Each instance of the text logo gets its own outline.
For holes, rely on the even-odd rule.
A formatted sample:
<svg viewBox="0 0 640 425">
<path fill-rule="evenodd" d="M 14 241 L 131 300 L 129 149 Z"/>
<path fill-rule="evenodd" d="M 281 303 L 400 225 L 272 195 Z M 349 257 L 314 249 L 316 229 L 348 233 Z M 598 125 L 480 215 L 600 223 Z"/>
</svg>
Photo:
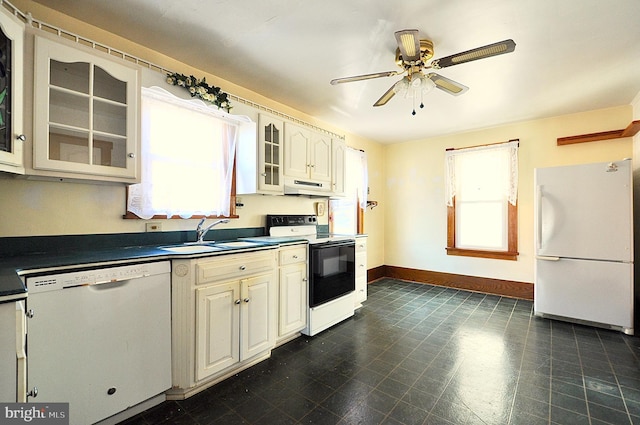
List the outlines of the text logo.
<svg viewBox="0 0 640 425">
<path fill-rule="evenodd" d="M 32 424 L 37 425 L 69 425 L 69 403 L 0 403 L 0 425 Z"/>
</svg>

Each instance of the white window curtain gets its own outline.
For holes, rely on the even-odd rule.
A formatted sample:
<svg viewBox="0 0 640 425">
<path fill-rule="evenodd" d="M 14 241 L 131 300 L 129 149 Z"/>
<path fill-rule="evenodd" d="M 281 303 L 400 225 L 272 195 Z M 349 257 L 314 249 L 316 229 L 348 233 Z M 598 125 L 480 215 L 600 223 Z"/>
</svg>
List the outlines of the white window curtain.
<svg viewBox="0 0 640 425">
<path fill-rule="evenodd" d="M 348 147 L 347 147 L 346 151 L 345 162 L 346 166 L 345 191 L 347 197 L 359 202 L 362 209 L 366 208 L 367 199 L 368 183 L 367 154 L 363 151 Z"/>
<path fill-rule="evenodd" d="M 509 203 L 515 206 L 517 201 L 518 173 L 518 148 L 519 144 L 517 140 L 498 144 L 447 151 L 445 155 L 445 166 L 446 178 L 445 187 L 446 205 L 451 207 L 455 196 L 464 196 L 467 201 L 477 196 L 485 199 L 497 196 L 506 196 Z M 468 190 L 463 193 L 456 193 L 464 186 L 469 187 L 475 187 L 474 191 Z"/>
<path fill-rule="evenodd" d="M 357 207 L 366 208 L 368 185 L 368 178 L 367 157 L 365 152 L 363 151 L 347 147 L 345 155 L 345 197 L 338 199 L 332 199 L 330 203 L 331 227 L 332 233 L 341 234 L 357 234 Z"/>
<path fill-rule="evenodd" d="M 239 125 L 250 120 L 245 117 L 236 117 L 214 108 L 197 99 L 189 100 L 181 99 L 158 87 L 142 89 L 142 170 L 141 183 L 129 186 L 128 210 L 145 219 L 158 215 L 175 216 L 186 218 L 196 215 L 211 216 L 227 216 L 230 212 L 230 196 L 233 168 Z"/>
</svg>

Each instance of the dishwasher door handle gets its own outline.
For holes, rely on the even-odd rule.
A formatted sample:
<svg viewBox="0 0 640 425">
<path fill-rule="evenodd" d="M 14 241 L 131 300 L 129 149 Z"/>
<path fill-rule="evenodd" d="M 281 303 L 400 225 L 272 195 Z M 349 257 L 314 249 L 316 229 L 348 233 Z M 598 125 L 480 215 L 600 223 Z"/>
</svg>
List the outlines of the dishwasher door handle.
<svg viewBox="0 0 640 425">
<path fill-rule="evenodd" d="M 102 280 L 91 283 L 90 286 L 102 285 L 106 284 L 124 282 L 131 280 L 139 279 L 144 278 L 150 276 L 149 274 L 141 274 L 141 275 L 122 277 L 124 278 L 117 278 L 106 280 Z"/>
</svg>

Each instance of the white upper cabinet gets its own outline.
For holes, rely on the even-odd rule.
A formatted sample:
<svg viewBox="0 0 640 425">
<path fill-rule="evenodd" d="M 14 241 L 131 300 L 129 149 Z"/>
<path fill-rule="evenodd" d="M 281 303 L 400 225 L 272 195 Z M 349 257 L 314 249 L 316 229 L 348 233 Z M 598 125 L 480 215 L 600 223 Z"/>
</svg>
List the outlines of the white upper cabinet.
<svg viewBox="0 0 640 425">
<path fill-rule="evenodd" d="M 258 164 L 260 172 L 258 178 L 258 193 L 283 193 L 283 153 L 284 125 L 283 121 L 272 116 L 264 114 L 260 114 L 259 118 L 258 159 Z"/>
<path fill-rule="evenodd" d="M 287 122 L 285 125 L 285 148 L 284 159 L 285 163 L 284 176 L 317 182 L 325 182 L 329 183 L 331 180 L 331 137 L 323 134 L 314 132 L 306 128 Z"/>
<path fill-rule="evenodd" d="M 284 124 L 282 120 L 268 114 L 259 113 L 258 118 L 257 143 L 255 125 L 253 127 L 253 137 L 240 138 L 237 149 L 237 182 L 237 194 L 251 194 L 255 193 L 266 194 L 283 194 L 283 156 Z"/>
<path fill-rule="evenodd" d="M 345 196 L 345 167 L 346 145 L 345 140 L 336 138 L 332 140 L 332 178 L 331 182 L 333 195 L 338 196 Z"/>
<path fill-rule="evenodd" d="M 139 181 L 139 163 L 140 69 L 122 60 L 118 61 L 98 52 L 89 51 L 82 46 L 74 46 L 39 36 L 35 36 L 34 117 L 33 167 L 37 174 L 47 174 L 52 171 L 54 176 L 133 183 Z"/>
<path fill-rule="evenodd" d="M 310 175 L 313 181 L 314 180 L 330 182 L 331 180 L 332 139 L 329 135 L 318 133 L 312 133 L 311 140 L 310 159 L 311 171 Z"/>
<path fill-rule="evenodd" d="M 8 13 L 4 7 L 0 7 L 0 140 L 0 171 L 20 174 L 24 174 L 25 170 L 23 164 L 23 145 L 25 138 L 23 132 L 24 108 L 23 110 L 24 86 L 23 78 L 24 70 L 24 41 L 25 33 L 24 24 Z"/>
<path fill-rule="evenodd" d="M 309 179 L 310 167 L 309 159 L 310 155 L 309 150 L 311 142 L 311 133 L 309 129 L 287 122 L 285 125 L 286 136 L 285 134 L 285 153 L 284 157 L 285 163 L 284 175 L 291 177 L 295 177 L 303 179 Z"/>
</svg>

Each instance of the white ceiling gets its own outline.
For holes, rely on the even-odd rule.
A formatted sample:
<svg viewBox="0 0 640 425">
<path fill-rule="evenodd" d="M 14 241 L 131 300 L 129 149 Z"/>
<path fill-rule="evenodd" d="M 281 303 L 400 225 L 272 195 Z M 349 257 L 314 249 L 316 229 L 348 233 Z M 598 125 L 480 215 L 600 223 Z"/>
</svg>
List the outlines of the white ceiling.
<svg viewBox="0 0 640 425">
<path fill-rule="evenodd" d="M 382 143 L 393 143 L 520 121 L 629 104 L 640 89 L 640 0 L 363 0 L 175 0 L 35 0 L 45 5 L 127 38 L 301 111 L 345 130 Z M 469 91 L 457 98 L 439 90 L 430 91 L 424 98 L 425 107 L 412 116 L 413 101 L 396 95 L 386 106 L 373 108 L 373 104 L 400 76 L 330 86 L 329 81 L 334 78 L 398 69 L 394 62 L 396 45 L 393 32 L 402 29 L 418 29 L 422 37 L 434 41 L 435 59 L 510 38 L 517 44 L 515 52 L 436 71 L 469 87 Z"/>
</svg>

